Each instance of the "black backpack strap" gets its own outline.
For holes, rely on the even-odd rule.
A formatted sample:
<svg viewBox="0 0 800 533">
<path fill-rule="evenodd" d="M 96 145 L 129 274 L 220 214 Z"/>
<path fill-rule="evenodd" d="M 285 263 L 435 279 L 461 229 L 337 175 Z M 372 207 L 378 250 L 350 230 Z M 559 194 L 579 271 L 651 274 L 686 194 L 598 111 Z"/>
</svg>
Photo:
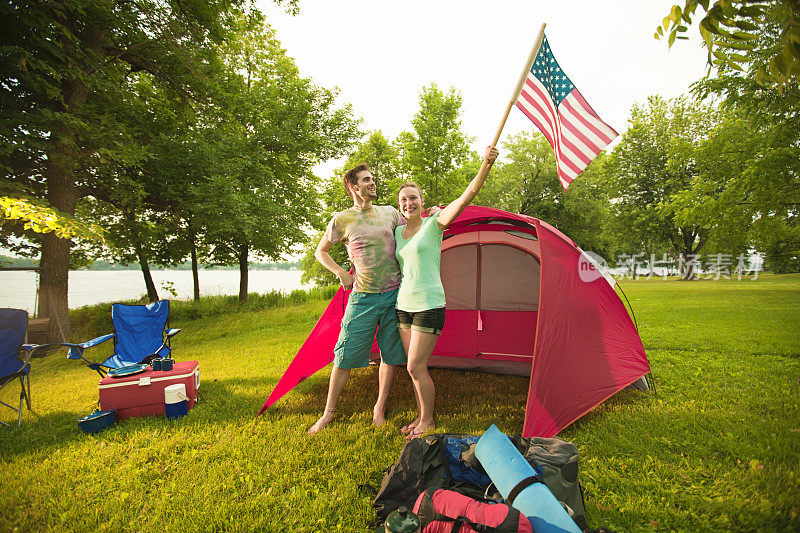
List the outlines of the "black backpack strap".
<svg viewBox="0 0 800 533">
<path fill-rule="evenodd" d="M 429 488 L 424 491 L 420 504 L 416 513 L 420 521 L 420 529 L 424 529 L 428 524 L 436 520 L 439 520 L 440 515 L 433 510 L 432 498 L 435 491 L 436 493 L 437 488 Z"/>
<path fill-rule="evenodd" d="M 519 482 L 510 492 L 506 500 L 509 505 L 513 505 L 513 503 L 516 498 L 522 491 L 535 483 L 543 483 L 542 478 L 537 475 L 535 475 L 524 479 Z"/>
<path fill-rule="evenodd" d="M 496 528 L 482 524 L 478 524 L 471 521 L 467 518 L 463 516 L 454 519 L 446 516 L 439 520 L 453 521 L 453 524 L 450 533 L 459 533 L 462 524 L 466 524 L 470 526 L 473 531 L 480 533 L 492 533 L 496 531 Z"/>
</svg>

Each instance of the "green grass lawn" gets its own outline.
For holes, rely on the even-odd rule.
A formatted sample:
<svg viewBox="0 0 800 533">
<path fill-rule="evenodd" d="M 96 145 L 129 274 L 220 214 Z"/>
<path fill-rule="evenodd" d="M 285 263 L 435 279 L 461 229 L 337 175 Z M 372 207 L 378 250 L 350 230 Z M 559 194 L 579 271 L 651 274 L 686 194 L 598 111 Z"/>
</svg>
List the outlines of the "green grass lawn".
<svg viewBox="0 0 800 533">
<path fill-rule="evenodd" d="M 206 318 L 173 320 L 171 326 L 185 329 L 173 342 L 177 360 L 199 360 L 201 371 L 200 403 L 178 422 L 159 418 L 128 419 L 96 437 L 82 434 L 75 419 L 91 411 L 97 399 L 97 374 L 66 358 L 63 351 L 34 362 L 32 381 L 35 414 L 24 412 L 22 428 L 0 428 L 0 531 L 213 531 L 364 531 L 374 516 L 370 496 L 358 492 L 360 483 L 379 485 L 384 468 L 395 461 L 405 441 L 397 431 L 412 415 L 413 399 L 409 377 L 401 372 L 390 399 L 387 427 L 371 428 L 371 408 L 377 393 L 377 368 L 354 371 L 332 426 L 312 439 L 304 434 L 324 407 L 329 368 L 304 382 L 261 417 L 255 416 L 327 303 L 322 299 L 264 311 L 247 311 Z M 800 531 L 800 275 L 763 276 L 756 281 L 622 281 L 632 304 L 657 384 L 656 395 L 624 390 L 558 435 L 577 444 L 581 454 L 580 472 L 590 526 L 627 531 Z M 439 427 L 442 431 L 481 434 L 492 422 L 507 434 L 521 432 L 528 378 L 434 369 Z M 14 405 L 19 388 L 7 385 L 0 398 Z M 16 415 L 3 407 L 2 420 L 15 423 Z M 111 349 L 108 345 L 94 353 L 99 358 Z"/>
</svg>

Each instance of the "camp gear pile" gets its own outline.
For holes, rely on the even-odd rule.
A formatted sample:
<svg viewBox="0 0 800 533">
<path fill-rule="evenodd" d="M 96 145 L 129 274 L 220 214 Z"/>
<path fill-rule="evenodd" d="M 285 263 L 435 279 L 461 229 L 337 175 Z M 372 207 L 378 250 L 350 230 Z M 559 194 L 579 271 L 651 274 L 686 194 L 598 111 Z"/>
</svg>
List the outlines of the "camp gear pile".
<svg viewBox="0 0 800 533">
<path fill-rule="evenodd" d="M 422 438 L 413 439 L 404 446 L 396 463 L 387 468 L 373 505 L 376 512 L 376 524 L 382 524 L 392 511 L 402 506 L 412 508 L 420 494 L 429 489 L 449 489 L 480 501 L 501 501 L 488 476 L 482 470 L 474 455 L 474 447 L 481 436 L 444 433 L 428 435 Z M 578 451 L 576 445 L 561 440 L 535 437 L 529 439 L 514 435 L 510 440 L 534 469 L 545 484 L 570 513 L 576 524 L 582 529 L 586 528 L 586 516 L 581 488 L 578 479 Z"/>
</svg>

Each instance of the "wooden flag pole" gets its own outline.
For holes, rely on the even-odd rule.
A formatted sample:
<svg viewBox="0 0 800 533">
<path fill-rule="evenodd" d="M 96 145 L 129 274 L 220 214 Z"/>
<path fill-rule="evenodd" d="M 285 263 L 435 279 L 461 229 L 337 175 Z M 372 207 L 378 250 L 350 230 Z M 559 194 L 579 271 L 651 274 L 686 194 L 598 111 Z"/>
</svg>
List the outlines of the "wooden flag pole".
<svg viewBox="0 0 800 533">
<path fill-rule="evenodd" d="M 520 77 L 516 85 L 496 133 L 491 144 L 492 146 L 496 146 L 498 142 L 508 117 L 512 108 L 515 104 L 519 96 L 522 86 L 526 80 L 544 38 L 545 22 L 541 26 L 539 33 L 531 50 L 530 54 Z"/>
</svg>

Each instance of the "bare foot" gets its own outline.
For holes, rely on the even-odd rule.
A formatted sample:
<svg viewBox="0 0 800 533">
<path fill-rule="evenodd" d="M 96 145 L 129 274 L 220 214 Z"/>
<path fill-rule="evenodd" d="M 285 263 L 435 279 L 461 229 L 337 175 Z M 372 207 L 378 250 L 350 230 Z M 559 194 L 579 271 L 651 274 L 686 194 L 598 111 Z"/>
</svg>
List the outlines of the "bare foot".
<svg viewBox="0 0 800 533">
<path fill-rule="evenodd" d="M 420 420 L 420 423 L 407 435 L 406 440 L 411 440 L 420 437 L 427 432 L 437 429 L 434 423 L 426 423 Z"/>
<path fill-rule="evenodd" d="M 418 417 L 411 422 L 404 426 L 400 429 L 400 433 L 403 435 L 407 435 L 411 433 L 419 423 L 420 421 Z"/>
<path fill-rule="evenodd" d="M 308 429 L 307 433 L 309 436 L 315 434 L 323 429 L 330 423 L 334 416 L 334 411 L 330 411 L 326 410 L 322 416 Z"/>
<path fill-rule="evenodd" d="M 385 408 L 381 408 L 376 404 L 373 410 L 373 414 L 372 425 L 376 427 L 382 426 L 386 424 L 385 412 Z"/>
</svg>

